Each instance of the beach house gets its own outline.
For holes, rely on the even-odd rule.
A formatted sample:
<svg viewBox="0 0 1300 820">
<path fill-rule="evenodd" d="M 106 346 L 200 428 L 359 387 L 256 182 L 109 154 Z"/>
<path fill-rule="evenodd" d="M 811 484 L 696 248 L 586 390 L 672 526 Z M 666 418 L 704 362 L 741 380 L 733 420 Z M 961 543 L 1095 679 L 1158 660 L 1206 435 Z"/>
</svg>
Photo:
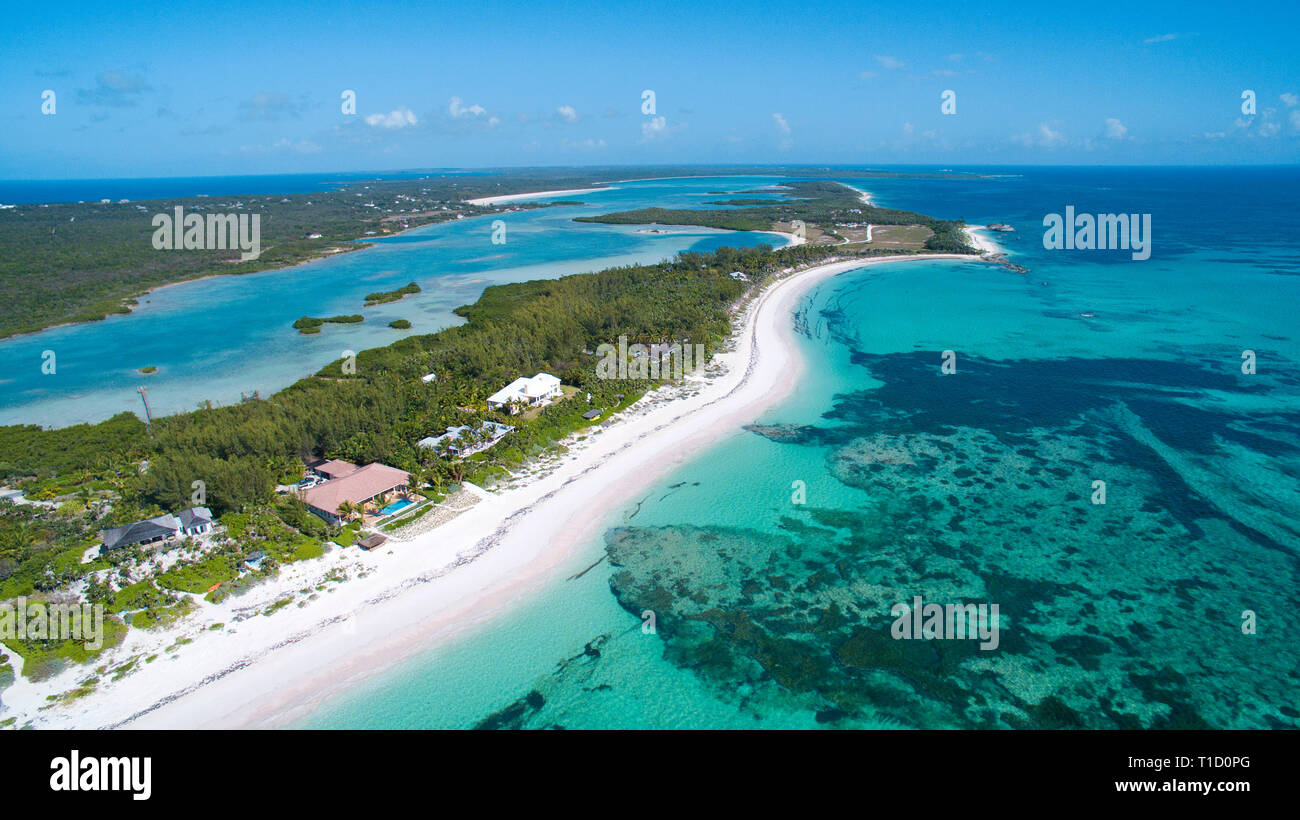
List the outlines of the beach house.
<svg viewBox="0 0 1300 820">
<path fill-rule="evenodd" d="M 205 507 L 192 507 L 174 515 L 169 513 L 129 524 L 100 531 L 104 549 L 111 549 L 156 542 L 180 535 L 191 536 L 204 534 L 212 531 L 215 521 L 211 511 Z"/>
<path fill-rule="evenodd" d="M 318 461 L 309 465 L 309 471 L 317 477 L 326 481 L 343 477 L 357 471 L 360 467 L 347 461 L 332 459 Z"/>
<path fill-rule="evenodd" d="M 418 441 L 417 446 L 428 449 L 433 449 L 437 454 L 464 457 L 488 449 L 507 434 L 513 431 L 515 427 L 491 421 L 483 421 L 476 431 L 466 425 L 446 428 L 444 433 L 435 437 L 427 437 Z"/>
<path fill-rule="evenodd" d="M 176 516 L 179 520 L 181 534 L 189 536 L 204 534 L 209 532 L 213 529 L 214 521 L 211 511 L 206 507 L 193 507 L 182 511 Z"/>
<path fill-rule="evenodd" d="M 105 550 L 156 542 L 175 536 L 181 527 L 181 521 L 175 516 L 168 513 L 156 517 L 101 531 L 101 539 Z"/>
<path fill-rule="evenodd" d="M 359 510 L 369 503 L 383 501 L 391 492 L 405 492 L 411 479 L 407 472 L 379 463 L 371 463 L 353 470 L 302 491 L 300 496 L 312 512 L 333 525 L 341 524 L 345 517 L 340 511 L 340 507 L 346 503 Z"/>
<path fill-rule="evenodd" d="M 540 372 L 531 378 L 520 377 L 488 398 L 487 402 L 490 408 L 514 414 L 521 407 L 544 406 L 562 394 L 560 379 L 550 374 Z"/>
</svg>

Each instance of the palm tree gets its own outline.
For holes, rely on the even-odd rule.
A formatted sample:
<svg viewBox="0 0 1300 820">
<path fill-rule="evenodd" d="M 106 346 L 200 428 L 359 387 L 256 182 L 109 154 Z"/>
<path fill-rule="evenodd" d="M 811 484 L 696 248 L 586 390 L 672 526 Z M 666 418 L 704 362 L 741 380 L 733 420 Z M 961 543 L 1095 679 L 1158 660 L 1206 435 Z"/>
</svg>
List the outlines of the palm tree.
<svg viewBox="0 0 1300 820">
<path fill-rule="evenodd" d="M 427 480 L 428 470 L 422 465 L 418 465 L 409 473 L 411 482 L 410 487 L 411 491 L 418 493 Z"/>
<path fill-rule="evenodd" d="M 356 511 L 356 507 L 351 501 L 343 501 L 338 505 L 337 510 L 340 517 L 346 523 Z"/>
</svg>

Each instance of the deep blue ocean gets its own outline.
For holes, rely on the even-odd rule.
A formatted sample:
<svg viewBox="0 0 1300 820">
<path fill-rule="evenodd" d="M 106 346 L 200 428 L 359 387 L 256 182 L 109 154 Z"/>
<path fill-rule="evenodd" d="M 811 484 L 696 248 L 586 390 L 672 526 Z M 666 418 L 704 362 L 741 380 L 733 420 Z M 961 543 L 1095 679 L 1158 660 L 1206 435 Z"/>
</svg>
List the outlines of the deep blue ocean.
<svg viewBox="0 0 1300 820">
<path fill-rule="evenodd" d="M 545 727 L 1255 728 L 1300 727 L 1300 356 L 1295 313 L 1300 301 L 1300 169 L 999 168 L 999 177 L 975 180 L 855 179 L 882 205 L 1017 229 L 994 237 L 1028 274 L 977 262 L 931 262 L 876 266 L 825 281 L 790 316 L 809 367 L 795 395 L 707 451 L 700 452 L 607 522 L 603 535 L 573 557 L 571 568 L 511 612 L 332 697 L 301 724 L 313 727 Z M 1079 212 L 1151 214 L 1153 255 L 1138 262 L 1127 252 L 1046 250 L 1042 219 L 1071 205 Z M 895 607 L 919 596 L 929 603 L 999 606 L 997 648 L 959 637 L 897 640 Z M 646 609 L 656 612 L 655 633 L 641 629 Z"/>
</svg>

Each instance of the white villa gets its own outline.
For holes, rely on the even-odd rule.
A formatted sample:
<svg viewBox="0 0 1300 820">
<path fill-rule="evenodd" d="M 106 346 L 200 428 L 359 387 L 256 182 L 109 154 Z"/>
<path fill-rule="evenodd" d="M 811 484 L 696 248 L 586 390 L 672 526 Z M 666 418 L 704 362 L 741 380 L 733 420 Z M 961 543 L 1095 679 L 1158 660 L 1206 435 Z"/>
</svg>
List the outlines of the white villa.
<svg viewBox="0 0 1300 820">
<path fill-rule="evenodd" d="M 434 450 L 437 454 L 465 457 L 489 448 L 506 435 L 513 431 L 515 427 L 491 421 L 483 421 L 476 432 L 467 425 L 450 427 L 441 435 L 422 439 L 417 442 L 417 446 Z"/>
<path fill-rule="evenodd" d="M 526 407 L 543 406 L 562 395 L 560 379 L 547 373 L 539 373 L 531 378 L 519 378 L 488 398 L 487 402 L 490 408 L 514 414 L 521 405 Z"/>
</svg>

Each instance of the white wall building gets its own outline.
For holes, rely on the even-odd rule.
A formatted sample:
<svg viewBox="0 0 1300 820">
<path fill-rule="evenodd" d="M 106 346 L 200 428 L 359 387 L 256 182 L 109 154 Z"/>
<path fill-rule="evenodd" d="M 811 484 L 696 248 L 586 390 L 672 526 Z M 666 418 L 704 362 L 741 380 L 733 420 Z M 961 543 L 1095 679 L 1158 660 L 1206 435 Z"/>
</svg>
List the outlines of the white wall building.
<svg viewBox="0 0 1300 820">
<path fill-rule="evenodd" d="M 512 413 L 520 406 L 543 406 L 562 395 L 560 379 L 547 373 L 539 373 L 531 378 L 519 378 L 488 398 L 487 402 L 490 408 Z"/>
</svg>

